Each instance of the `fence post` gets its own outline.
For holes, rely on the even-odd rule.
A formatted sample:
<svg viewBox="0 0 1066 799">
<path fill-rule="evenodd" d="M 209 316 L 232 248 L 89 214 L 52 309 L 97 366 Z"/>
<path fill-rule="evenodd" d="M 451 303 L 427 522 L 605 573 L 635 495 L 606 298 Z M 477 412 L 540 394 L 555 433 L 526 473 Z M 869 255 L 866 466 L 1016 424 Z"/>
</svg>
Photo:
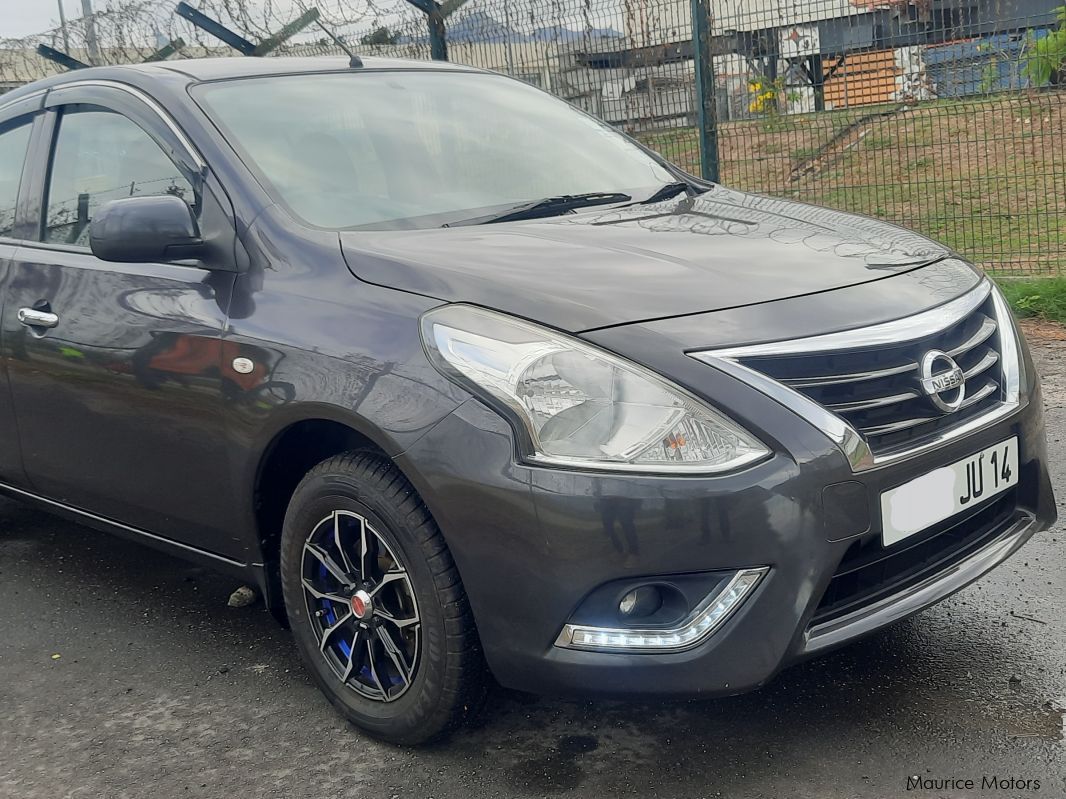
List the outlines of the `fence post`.
<svg viewBox="0 0 1066 799">
<path fill-rule="evenodd" d="M 692 32 L 692 45 L 695 68 L 695 78 L 698 119 L 701 176 L 706 180 L 718 182 L 720 177 L 717 118 L 717 96 L 712 47 L 712 19 L 711 0 L 691 0 Z"/>
<path fill-rule="evenodd" d="M 429 0 L 428 20 L 431 54 L 432 60 L 448 61 L 444 16 L 440 4 L 434 0 Z"/>
<path fill-rule="evenodd" d="M 466 1 L 462 0 L 450 6 L 447 10 L 436 0 L 407 0 L 410 4 L 415 6 L 426 14 L 427 18 L 431 58 L 435 60 L 448 61 L 446 36 L 445 17 Z"/>
</svg>

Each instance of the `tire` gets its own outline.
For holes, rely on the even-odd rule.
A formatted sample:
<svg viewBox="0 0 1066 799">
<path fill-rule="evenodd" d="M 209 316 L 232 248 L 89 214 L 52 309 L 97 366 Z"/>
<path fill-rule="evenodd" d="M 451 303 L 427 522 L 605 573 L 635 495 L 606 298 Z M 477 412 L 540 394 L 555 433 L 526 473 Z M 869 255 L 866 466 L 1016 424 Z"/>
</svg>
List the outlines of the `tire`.
<svg viewBox="0 0 1066 799">
<path fill-rule="evenodd" d="M 280 564 L 285 608 L 302 660 L 327 698 L 351 723 L 377 738 L 401 745 L 420 745 L 441 736 L 478 712 L 485 696 L 486 673 L 473 618 L 459 575 L 441 533 L 414 488 L 391 462 L 376 453 L 350 452 L 321 461 L 301 481 L 290 500 L 283 527 Z M 365 601 L 353 598 L 358 590 Z"/>
</svg>

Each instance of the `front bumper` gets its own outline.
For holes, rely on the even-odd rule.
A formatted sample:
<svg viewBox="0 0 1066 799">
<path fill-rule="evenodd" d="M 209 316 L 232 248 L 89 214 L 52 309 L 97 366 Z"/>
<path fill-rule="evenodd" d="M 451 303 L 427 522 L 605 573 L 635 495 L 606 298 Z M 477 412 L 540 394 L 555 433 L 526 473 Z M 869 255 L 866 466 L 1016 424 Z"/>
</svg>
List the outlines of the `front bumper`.
<svg viewBox="0 0 1066 799">
<path fill-rule="evenodd" d="M 990 534 L 991 542 L 964 558 L 909 586 L 906 590 L 887 597 L 843 616 L 820 623 L 815 622 L 808 627 L 799 654 L 808 655 L 831 649 L 919 611 L 943 599 L 979 578 L 1011 556 L 1040 528 L 1041 524 L 1034 514 L 1018 508 Z"/>
<path fill-rule="evenodd" d="M 756 433 L 774 445 L 775 456 L 740 473 L 709 478 L 603 474 L 532 467 L 516 461 L 511 429 L 499 415 L 473 399 L 464 404 L 399 458 L 443 530 L 466 587 L 488 663 L 501 684 L 518 689 L 557 694 L 709 696 L 742 692 L 762 685 L 789 664 L 859 637 L 941 600 L 1006 559 L 1034 533 L 1055 521 L 1055 507 L 1045 461 L 1044 433 L 1038 389 L 1034 389 L 1014 414 L 940 448 L 882 467 L 856 474 L 839 450 L 814 429 L 757 392 L 725 378 L 712 391 L 725 407 L 745 407 L 748 417 L 764 420 Z M 823 604 L 836 572 L 850 551 L 880 540 L 880 493 L 1012 436 L 1019 438 L 1020 483 L 980 520 L 985 526 L 957 556 L 863 606 L 829 613 Z M 698 573 L 734 574 L 738 569 L 764 567 L 770 569 L 739 609 L 704 642 L 683 652 L 638 654 L 567 649 L 554 645 L 561 631 L 589 594 L 610 581 Z M 841 502 L 833 488 L 848 485 Z"/>
</svg>

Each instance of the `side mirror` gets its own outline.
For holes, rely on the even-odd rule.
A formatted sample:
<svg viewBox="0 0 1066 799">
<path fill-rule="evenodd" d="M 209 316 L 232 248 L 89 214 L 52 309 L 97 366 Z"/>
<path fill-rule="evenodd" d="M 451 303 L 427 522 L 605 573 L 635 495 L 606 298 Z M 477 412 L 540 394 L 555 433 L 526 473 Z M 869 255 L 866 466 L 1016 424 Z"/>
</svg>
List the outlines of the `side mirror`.
<svg viewBox="0 0 1066 799">
<path fill-rule="evenodd" d="M 122 263 L 171 261 L 198 257 L 203 247 L 203 241 L 191 208 L 184 200 L 175 196 L 162 195 L 125 198 L 107 202 L 96 210 L 90 225 L 90 247 L 94 255 L 102 260 Z"/>
</svg>

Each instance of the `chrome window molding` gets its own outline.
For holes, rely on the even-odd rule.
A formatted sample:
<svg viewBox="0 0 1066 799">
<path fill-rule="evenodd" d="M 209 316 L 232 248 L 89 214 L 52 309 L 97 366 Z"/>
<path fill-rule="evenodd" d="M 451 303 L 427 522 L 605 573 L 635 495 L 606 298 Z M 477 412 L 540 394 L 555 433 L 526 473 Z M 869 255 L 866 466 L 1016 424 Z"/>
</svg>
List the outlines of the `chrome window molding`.
<svg viewBox="0 0 1066 799">
<path fill-rule="evenodd" d="M 984 278 L 975 288 L 955 300 L 916 315 L 868 327 L 797 339 L 736 347 L 690 352 L 691 356 L 747 383 L 804 418 L 831 439 L 844 454 L 855 472 L 865 471 L 919 455 L 952 440 L 968 435 L 1011 414 L 1021 406 L 1021 356 L 1015 326 L 1007 303 L 988 278 Z M 988 412 L 941 433 L 920 445 L 875 456 L 864 437 L 844 419 L 798 391 L 741 363 L 741 358 L 806 354 L 899 344 L 933 335 L 965 317 L 987 300 L 990 293 L 1000 334 L 1005 400 Z"/>
<path fill-rule="evenodd" d="M 674 653 L 694 648 L 704 642 L 730 618 L 749 598 L 768 572 L 770 567 L 759 567 L 739 570 L 723 587 L 709 595 L 696 606 L 680 624 L 670 628 L 657 627 L 641 628 L 616 628 L 566 624 L 554 643 L 557 647 L 581 650 L 635 654 Z M 607 642 L 592 644 L 576 643 L 575 638 L 578 632 L 610 638 L 620 636 L 628 638 L 642 637 L 660 640 L 664 638 L 678 638 L 684 642 L 674 646 L 658 644 L 641 646 L 632 644 L 618 644 Z M 737 596 L 718 617 L 707 623 L 719 602 L 738 586 L 742 586 Z M 698 636 L 691 636 L 692 630 L 698 630 Z"/>
</svg>

